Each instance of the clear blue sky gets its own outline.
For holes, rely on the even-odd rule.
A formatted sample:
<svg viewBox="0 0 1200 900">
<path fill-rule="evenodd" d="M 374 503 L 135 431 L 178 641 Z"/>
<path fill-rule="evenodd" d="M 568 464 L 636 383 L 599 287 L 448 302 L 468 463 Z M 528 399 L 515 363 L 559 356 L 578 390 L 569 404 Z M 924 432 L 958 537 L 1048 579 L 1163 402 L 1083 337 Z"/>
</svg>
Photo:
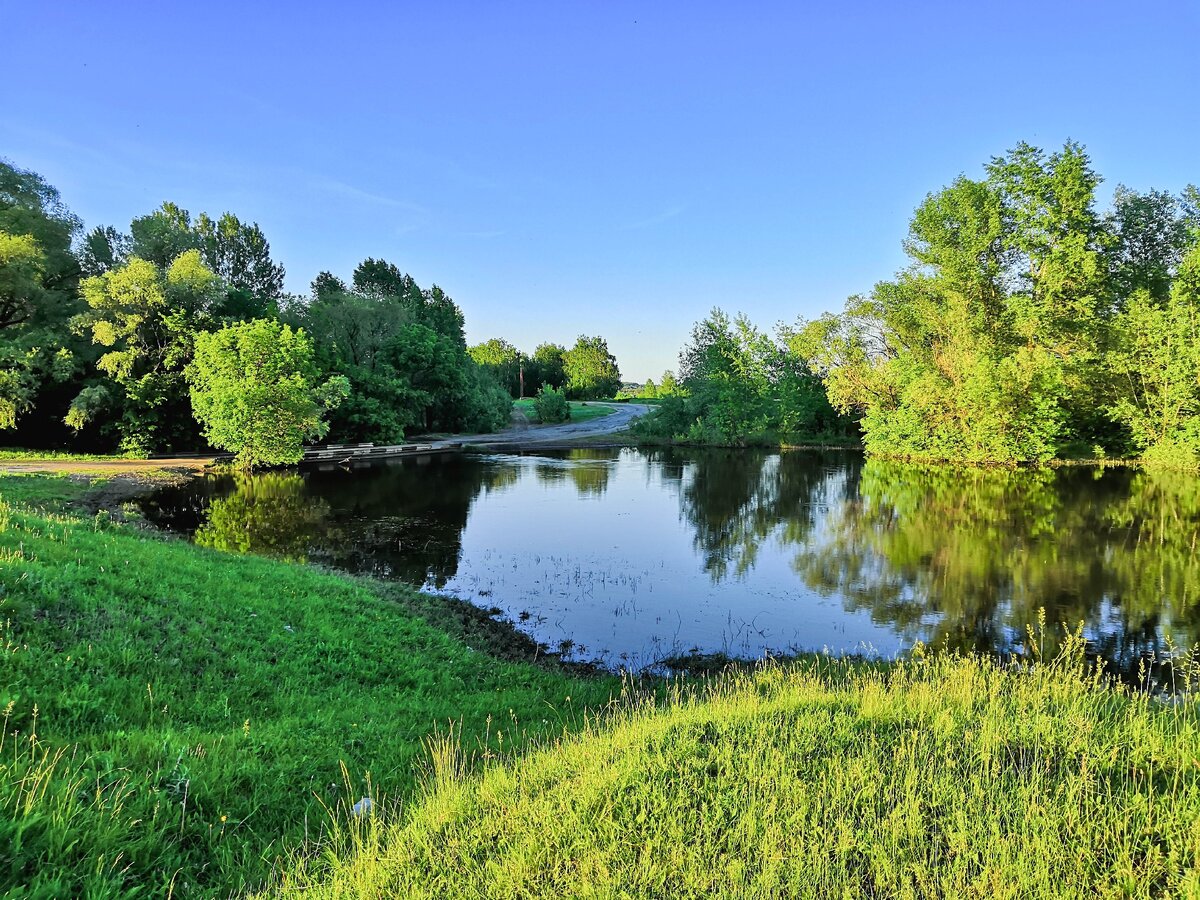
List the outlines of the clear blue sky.
<svg viewBox="0 0 1200 900">
<path fill-rule="evenodd" d="M 35 3 L 0 0 L 5 75 L 0 104 L 0 155 L 46 176 L 88 225 L 127 223 L 169 198 L 195 213 L 231 211 L 262 226 L 297 293 L 323 268 L 347 277 L 362 257 L 385 257 L 425 284 L 440 283 L 464 308 L 471 342 L 501 335 L 529 352 L 544 339 L 570 344 L 578 333 L 604 334 L 628 379 L 640 380 L 673 366 L 693 323 L 716 304 L 766 325 L 832 310 L 900 267 L 908 215 L 923 196 L 1023 139 L 1050 148 L 1071 137 L 1084 143 L 1107 184 L 1177 189 L 1200 178 L 1200 5 L 1195 2 L 828 3 L 576 2 L 519 3 Z"/>
</svg>

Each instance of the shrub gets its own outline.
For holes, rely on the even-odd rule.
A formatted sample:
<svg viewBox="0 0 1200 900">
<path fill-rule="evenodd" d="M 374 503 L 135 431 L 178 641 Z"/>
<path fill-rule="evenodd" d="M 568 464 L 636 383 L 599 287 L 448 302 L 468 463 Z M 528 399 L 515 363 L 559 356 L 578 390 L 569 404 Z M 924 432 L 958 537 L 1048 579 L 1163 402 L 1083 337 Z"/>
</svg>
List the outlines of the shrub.
<svg viewBox="0 0 1200 900">
<path fill-rule="evenodd" d="M 548 424 L 561 423 L 570 420 L 570 408 L 564 393 L 553 388 L 547 384 L 543 386 L 534 399 L 534 408 L 541 423 Z"/>
</svg>

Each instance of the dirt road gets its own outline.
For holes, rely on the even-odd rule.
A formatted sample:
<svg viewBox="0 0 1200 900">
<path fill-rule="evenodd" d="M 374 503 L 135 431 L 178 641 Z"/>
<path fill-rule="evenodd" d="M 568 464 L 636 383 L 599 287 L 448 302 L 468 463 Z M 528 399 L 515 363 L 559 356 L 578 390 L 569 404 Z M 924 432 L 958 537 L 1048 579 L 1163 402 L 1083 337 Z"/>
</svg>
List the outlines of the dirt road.
<svg viewBox="0 0 1200 900">
<path fill-rule="evenodd" d="M 493 449 L 543 448 L 547 445 L 568 446 L 576 442 L 583 444 L 594 443 L 596 439 L 623 431 L 637 418 L 648 413 L 652 408 L 646 404 L 620 403 L 605 404 L 594 403 L 612 408 L 614 413 L 579 422 L 556 425 L 531 425 L 527 423 L 516 424 L 503 431 L 488 434 L 468 435 L 457 435 L 442 441 L 434 441 L 435 446 L 454 443 L 461 443 Z"/>
</svg>

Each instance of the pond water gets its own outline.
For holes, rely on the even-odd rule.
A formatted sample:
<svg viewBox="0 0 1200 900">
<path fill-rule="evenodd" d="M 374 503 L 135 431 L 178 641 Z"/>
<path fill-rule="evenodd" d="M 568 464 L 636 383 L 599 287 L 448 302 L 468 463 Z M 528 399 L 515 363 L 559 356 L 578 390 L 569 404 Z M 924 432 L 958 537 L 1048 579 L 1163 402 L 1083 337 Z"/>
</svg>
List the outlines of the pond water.
<svg viewBox="0 0 1200 900">
<path fill-rule="evenodd" d="M 142 504 L 148 520 L 207 546 L 310 562 L 401 581 L 460 597 L 502 614 L 552 649 L 615 666 L 641 668 L 689 653 L 720 653 L 737 657 L 816 650 L 894 654 L 916 642 L 1004 652 L 1019 650 L 1044 609 L 1045 643 L 1054 644 L 1062 628 L 1082 625 L 1096 652 L 1131 673 L 1142 659 L 1200 640 L 1199 479 L 1187 475 L 1083 467 L 1025 470 L 935 467 L 865 459 L 854 452 L 648 451 L 614 448 L 535 455 L 441 455 L 386 461 L 357 467 L 209 477 L 160 491 Z"/>
</svg>

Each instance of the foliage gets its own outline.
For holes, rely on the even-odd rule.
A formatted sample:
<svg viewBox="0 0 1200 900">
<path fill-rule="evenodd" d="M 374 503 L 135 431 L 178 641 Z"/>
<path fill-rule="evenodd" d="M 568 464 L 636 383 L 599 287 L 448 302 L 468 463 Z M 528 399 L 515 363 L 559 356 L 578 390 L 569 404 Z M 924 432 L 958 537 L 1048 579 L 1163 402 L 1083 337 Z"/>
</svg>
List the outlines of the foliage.
<svg viewBox="0 0 1200 900">
<path fill-rule="evenodd" d="M 322 438 L 329 430 L 323 414 L 349 395 L 348 381 L 340 375 L 318 385 L 311 341 L 305 333 L 266 319 L 225 326 L 220 331 L 197 334 L 194 357 L 187 370 L 193 411 L 211 445 L 235 452 L 235 463 L 243 468 L 298 462 L 303 456 L 303 441 Z"/>
<path fill-rule="evenodd" d="M 534 399 L 534 408 L 539 421 L 544 424 L 552 424 L 566 422 L 571 419 L 571 408 L 563 391 L 555 389 L 548 385 L 543 385 Z"/>
<path fill-rule="evenodd" d="M 78 268 L 70 245 L 79 228 L 79 222 L 62 203 L 57 191 L 37 175 L 0 160 L 0 430 L 21 428 L 14 437 L 21 441 L 39 434 L 54 434 L 54 413 L 77 376 L 81 356 L 87 352 L 67 330 L 69 319 L 79 308 L 77 293 Z"/>
<path fill-rule="evenodd" d="M 1183 207 L 1167 195 L 1117 191 L 1113 214 L 1102 220 L 1093 207 L 1098 178 L 1081 146 L 1070 143 L 1049 156 L 1025 143 L 990 162 L 985 181 L 962 178 L 925 200 L 914 214 L 905 246 L 913 265 L 866 296 L 851 298 L 842 316 L 827 316 L 795 331 L 792 346 L 824 377 L 829 398 L 840 411 L 860 415 L 865 444 L 869 452 L 915 457 L 975 461 L 1044 461 L 1078 444 L 1122 450 L 1130 416 L 1105 417 L 1104 410 L 1128 406 L 1127 386 L 1107 364 L 1118 358 L 1107 352 L 1133 322 L 1121 312 L 1129 305 L 1145 326 L 1143 291 L 1152 303 L 1174 272 L 1187 231 Z"/>
<path fill-rule="evenodd" d="M 196 334 L 212 321 L 211 310 L 223 294 L 218 278 L 204 266 L 198 250 L 192 249 L 178 256 L 165 271 L 151 262 L 135 256 L 118 269 L 84 279 L 80 289 L 91 311 L 79 318 L 79 327 L 89 330 L 94 344 L 107 349 L 95 364 L 117 389 L 120 405 L 116 424 L 121 436 L 121 448 L 127 451 L 145 453 L 194 445 L 196 434 L 187 397 L 184 369 L 190 359 Z M 68 412 L 68 423 L 80 428 L 97 413 L 98 392 L 84 389 Z"/>
<path fill-rule="evenodd" d="M 401 588 L 254 557 L 231 556 L 180 542 L 156 540 L 102 521 L 40 514 L 15 504 L 0 537 L 0 712 L 6 741 L 0 763 L 0 846 L 5 847 L 0 893 L 27 896 L 213 897 L 239 894 L 265 882 L 274 859 L 307 838 L 319 840 L 329 821 L 327 810 L 366 794 L 403 801 L 414 793 L 414 765 L 423 757 L 425 736 L 449 722 L 481 757 L 516 751 L 536 736 L 560 734 L 579 720 L 575 711 L 602 704 L 621 687 L 615 679 L 579 679 L 553 669 L 489 656 L 485 637 L 457 638 L 465 614 L 458 605 Z M 0 477 L 0 497 L 35 496 L 28 483 L 48 485 L 50 496 L 85 488 L 66 479 Z"/>
<path fill-rule="evenodd" d="M 1151 287 L 1138 287 L 1117 318 L 1116 345 L 1109 355 L 1110 368 L 1123 382 L 1125 389 L 1111 409 L 1113 417 L 1129 426 L 1135 444 L 1149 462 L 1170 467 L 1195 468 L 1200 464 L 1200 244 L 1185 258 L 1165 300 L 1156 300 Z"/>
<path fill-rule="evenodd" d="M 564 368 L 565 347 L 552 343 L 542 343 L 536 347 L 532 356 L 528 361 L 527 382 L 532 385 L 548 385 L 556 389 L 562 389 L 566 381 L 566 376 Z"/>
<path fill-rule="evenodd" d="M 573 347 L 562 355 L 566 392 L 569 397 L 582 400 L 610 398 L 615 396 L 621 385 L 621 376 L 615 357 L 610 353 L 605 339 L 601 337 L 580 335 Z"/>
<path fill-rule="evenodd" d="M 468 352 L 472 360 L 495 379 L 514 399 L 521 396 L 526 357 L 505 339 L 494 338 L 469 348 Z"/>
<path fill-rule="evenodd" d="M 694 325 L 691 341 L 680 354 L 681 391 L 669 373 L 664 373 L 663 389 L 655 392 L 664 399 L 655 415 L 636 424 L 635 431 L 643 440 L 725 445 L 778 444 L 781 439 L 815 440 L 847 435 L 851 425 L 837 416 L 827 401 L 820 380 L 809 371 L 803 357 L 785 346 L 791 334 L 784 329 L 778 342 L 759 330 L 743 315 L 731 320 L 721 309 L 714 309 L 707 318 Z"/>
<path fill-rule="evenodd" d="M 757 897 L 996 897 L 1193 896 L 1200 888 L 1194 860 L 1194 824 L 1200 812 L 1200 715 L 1194 695 L 1169 708 L 1144 695 L 1132 697 L 1085 670 L 1083 640 L 1075 639 L 1059 659 L 1034 659 L 1023 672 L 979 658 L 924 654 L 879 669 L 833 658 L 724 676 L 698 692 L 680 692 L 664 707 L 635 703 L 538 752 L 477 774 L 464 772 L 452 741 L 437 742 L 422 801 L 389 818 L 374 817 L 336 832 L 333 846 L 289 866 L 273 896 L 540 897 L 588 896 Z"/>
</svg>

